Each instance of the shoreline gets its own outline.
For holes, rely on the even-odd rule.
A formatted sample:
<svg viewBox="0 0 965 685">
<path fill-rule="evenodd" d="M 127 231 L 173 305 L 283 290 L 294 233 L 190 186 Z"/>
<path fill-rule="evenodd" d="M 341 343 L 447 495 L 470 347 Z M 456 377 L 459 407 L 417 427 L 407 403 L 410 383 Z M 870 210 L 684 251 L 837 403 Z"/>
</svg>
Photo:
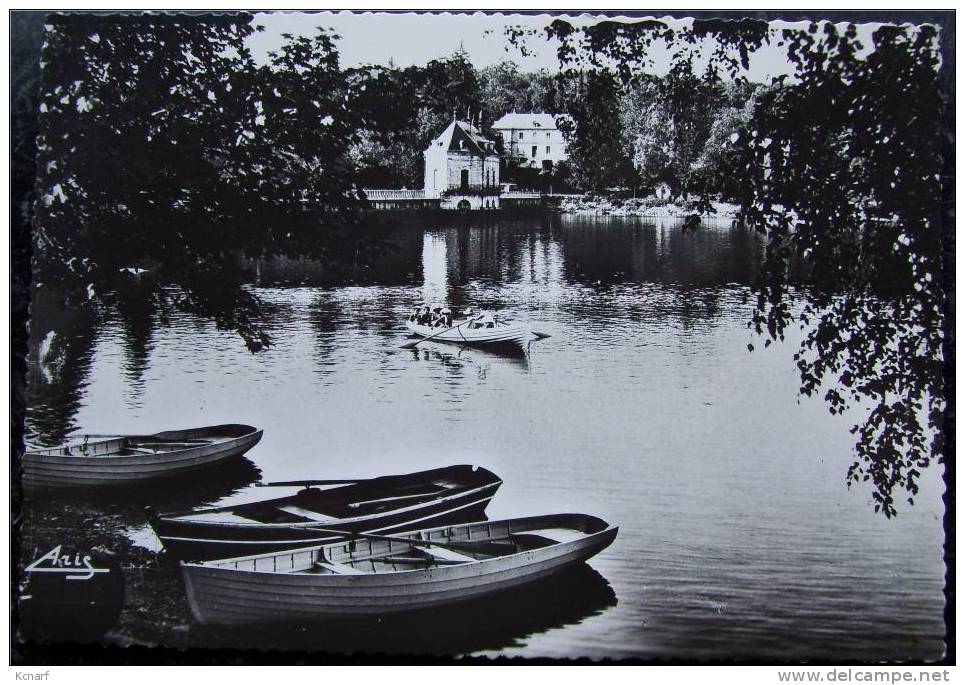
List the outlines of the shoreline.
<svg viewBox="0 0 965 685">
<path fill-rule="evenodd" d="M 670 202 L 659 202 L 652 198 L 617 200 L 591 197 L 579 198 L 564 198 L 556 212 L 562 214 L 576 216 L 602 216 L 685 219 L 695 213 L 691 207 Z M 740 208 L 732 203 L 713 201 L 714 212 L 701 214 L 700 218 L 727 219 L 735 219 Z"/>
</svg>

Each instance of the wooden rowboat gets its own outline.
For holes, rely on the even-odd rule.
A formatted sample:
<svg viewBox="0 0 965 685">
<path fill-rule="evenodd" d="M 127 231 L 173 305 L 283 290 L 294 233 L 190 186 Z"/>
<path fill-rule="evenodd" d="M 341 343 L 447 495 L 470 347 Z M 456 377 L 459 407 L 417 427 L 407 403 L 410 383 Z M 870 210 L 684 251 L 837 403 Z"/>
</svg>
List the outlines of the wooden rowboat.
<svg viewBox="0 0 965 685">
<path fill-rule="evenodd" d="M 160 541 L 170 554 L 179 559 L 211 559 L 305 547 L 345 539 L 345 535 L 333 534 L 320 529 L 334 528 L 355 532 L 388 532 L 418 527 L 479 520 L 502 482 L 496 475 L 484 468 L 466 465 L 458 465 L 409 474 L 380 477 L 326 490 L 308 486 L 293 495 L 243 504 L 159 516 L 149 511 L 149 521 Z"/>
<path fill-rule="evenodd" d="M 179 475 L 216 464 L 245 453 L 260 441 L 263 432 L 251 426 L 235 424 L 163 432 L 150 435 L 104 436 L 78 436 L 69 445 L 25 452 L 22 460 L 24 485 L 48 487 L 68 487 L 139 483 Z"/>
<path fill-rule="evenodd" d="M 422 609 L 481 597 L 533 581 L 590 558 L 613 542 L 619 529 L 598 518 L 581 514 L 561 514 L 441 527 L 391 536 L 365 536 L 347 541 L 286 552 L 198 563 L 180 562 L 188 601 L 194 618 L 201 624 L 241 624 L 309 621 L 330 617 L 381 614 Z"/>
<path fill-rule="evenodd" d="M 451 327 L 423 325 L 411 320 L 405 322 L 406 328 L 411 334 L 441 342 L 480 347 L 517 347 L 525 350 L 534 336 L 527 326 L 517 323 L 493 321 L 483 323 L 472 319 L 453 320 Z"/>
</svg>

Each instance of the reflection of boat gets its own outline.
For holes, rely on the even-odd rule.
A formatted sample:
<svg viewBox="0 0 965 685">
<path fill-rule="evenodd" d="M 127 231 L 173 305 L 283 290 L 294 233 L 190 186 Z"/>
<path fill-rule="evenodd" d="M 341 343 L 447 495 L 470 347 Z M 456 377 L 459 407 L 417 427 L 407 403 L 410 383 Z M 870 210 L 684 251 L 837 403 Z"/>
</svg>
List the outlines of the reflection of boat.
<svg viewBox="0 0 965 685">
<path fill-rule="evenodd" d="M 189 605 L 198 623 L 229 624 L 301 620 L 347 615 L 382 614 L 420 609 L 478 598 L 538 579 L 595 555 L 614 541 L 619 529 L 598 518 L 580 514 L 562 514 L 448 526 L 393 536 L 363 535 L 343 542 L 278 553 L 199 563 L 181 563 Z"/>
<path fill-rule="evenodd" d="M 203 479 L 198 477 L 195 471 L 163 478 L 134 482 L 122 488 L 94 488 L 80 487 L 59 489 L 55 498 L 50 497 L 51 492 L 48 487 L 27 482 L 22 483 L 25 506 L 37 511 L 55 510 L 64 513 L 64 507 L 91 513 L 108 510 L 130 512 L 125 522 L 128 526 L 144 524 L 144 506 L 162 507 L 169 510 L 184 509 L 218 501 L 249 486 L 261 478 L 261 472 L 248 457 L 243 456 L 222 461 L 204 469 Z"/>
<path fill-rule="evenodd" d="M 434 360 L 452 368 L 474 368 L 478 371 L 484 371 L 495 366 L 505 365 L 528 369 L 530 361 L 530 357 L 524 349 L 515 345 L 491 347 L 487 348 L 462 346 L 457 349 L 454 345 L 443 343 L 436 345 L 434 340 L 429 340 L 412 350 L 416 358 L 421 358 L 425 360 Z"/>
<path fill-rule="evenodd" d="M 441 342 L 445 342 L 471 346 L 488 347 L 513 346 L 525 349 L 534 336 L 529 327 L 522 324 L 502 321 L 496 316 L 491 314 L 480 314 L 460 319 L 453 319 L 435 326 L 421 322 L 414 316 L 410 316 L 405 323 L 407 329 L 411 334 Z"/>
<path fill-rule="evenodd" d="M 346 536 L 324 532 L 325 527 L 355 532 L 387 532 L 412 528 L 418 524 L 427 525 L 479 520 L 502 481 L 485 468 L 461 465 L 402 475 L 386 476 L 326 490 L 307 487 L 293 495 L 251 503 L 159 516 L 149 514 L 151 524 L 165 548 L 174 556 L 185 559 L 207 559 L 275 551 L 317 545 L 342 539 Z"/>
<path fill-rule="evenodd" d="M 131 436 L 80 436 L 69 445 L 26 452 L 23 458 L 23 480 L 25 484 L 51 487 L 138 483 L 185 473 L 219 463 L 229 458 L 241 455 L 258 443 L 263 432 L 249 425 L 229 424 L 201 428 L 163 432 L 151 435 Z"/>
<path fill-rule="evenodd" d="M 496 650 L 515 645 L 528 636 L 579 623 L 603 612 L 617 604 L 616 595 L 606 579 L 590 566 L 581 562 L 541 580 L 452 605 L 392 614 L 339 618 L 312 622 L 289 622 L 276 624 L 267 632 L 260 623 L 233 627 L 192 625 L 192 642 L 214 648 L 244 648 L 353 654 L 363 652 L 381 654 L 430 655 L 463 655 L 484 650 Z"/>
</svg>

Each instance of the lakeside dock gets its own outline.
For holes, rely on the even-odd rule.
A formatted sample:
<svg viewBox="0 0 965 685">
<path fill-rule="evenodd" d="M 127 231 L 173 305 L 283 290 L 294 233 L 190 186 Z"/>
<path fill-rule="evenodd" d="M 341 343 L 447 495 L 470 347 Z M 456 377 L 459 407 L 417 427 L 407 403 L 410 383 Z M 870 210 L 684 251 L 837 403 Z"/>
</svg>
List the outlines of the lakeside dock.
<svg viewBox="0 0 965 685">
<path fill-rule="evenodd" d="M 482 195 L 472 191 L 444 193 L 438 196 L 429 195 L 423 190 L 395 189 L 363 189 L 365 194 L 373 209 L 380 210 L 407 211 L 431 211 L 435 210 L 448 211 L 497 211 L 501 209 L 527 209 L 550 208 L 558 205 L 567 196 L 528 192 L 491 193 L 487 195 L 497 200 L 493 203 L 473 202 Z"/>
</svg>

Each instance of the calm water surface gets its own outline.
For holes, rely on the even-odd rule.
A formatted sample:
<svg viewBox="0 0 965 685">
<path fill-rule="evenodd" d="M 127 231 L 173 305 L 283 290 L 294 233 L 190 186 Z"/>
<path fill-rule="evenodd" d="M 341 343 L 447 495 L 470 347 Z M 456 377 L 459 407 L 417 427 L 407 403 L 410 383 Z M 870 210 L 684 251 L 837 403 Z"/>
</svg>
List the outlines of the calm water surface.
<svg viewBox="0 0 965 685">
<path fill-rule="evenodd" d="M 943 655 L 942 487 L 938 470 L 927 473 L 921 497 L 891 522 L 874 513 L 867 489 L 847 490 L 844 477 L 852 455 L 851 417 L 832 417 L 820 400 L 799 400 L 793 358 L 797 340 L 750 352 L 748 289 L 762 250 L 751 234 L 721 223 L 687 235 L 673 221 L 565 218 L 504 221 L 477 219 L 411 225 L 399 232 L 399 251 L 353 285 L 327 286 L 310 267 L 281 263 L 259 264 L 257 293 L 273 305 L 270 351 L 250 355 L 236 336 L 183 315 L 162 326 L 138 309 L 98 320 L 39 305 L 34 325 L 28 437 L 39 444 L 57 442 L 69 430 L 140 432 L 222 422 L 243 422 L 265 428 L 264 440 L 248 455 L 264 479 L 365 477 L 468 462 L 487 466 L 506 481 L 488 509 L 491 518 L 568 511 L 595 513 L 621 526 L 616 542 L 575 575 L 497 606 L 504 619 L 489 621 L 438 649 L 509 656 L 870 660 L 934 659 Z M 405 351 L 401 323 L 411 306 L 427 299 L 494 308 L 549 335 L 520 359 L 430 343 Z M 250 498 L 255 489 L 235 485 L 217 497 Z M 157 544 L 136 524 L 128 534 L 144 545 Z M 363 639 L 339 646 L 354 651 L 367 649 Z M 433 631 L 438 625 L 425 620 L 409 630 Z"/>
</svg>

